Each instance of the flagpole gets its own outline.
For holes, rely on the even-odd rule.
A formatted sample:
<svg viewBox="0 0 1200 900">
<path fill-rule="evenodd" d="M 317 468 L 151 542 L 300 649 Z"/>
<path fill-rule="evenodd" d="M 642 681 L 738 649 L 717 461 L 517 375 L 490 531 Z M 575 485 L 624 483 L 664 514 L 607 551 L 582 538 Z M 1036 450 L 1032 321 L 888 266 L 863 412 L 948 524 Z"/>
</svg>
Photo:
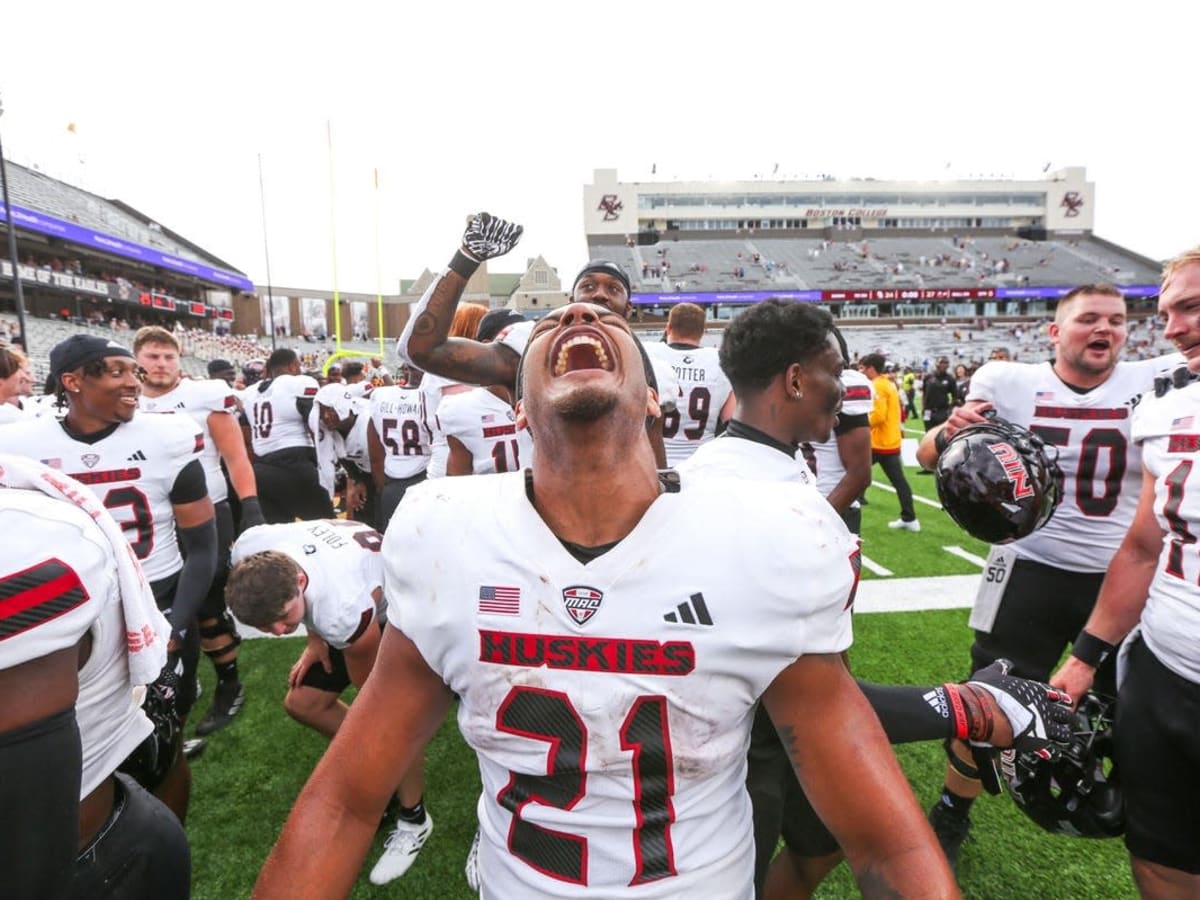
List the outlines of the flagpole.
<svg viewBox="0 0 1200 900">
<path fill-rule="evenodd" d="M 267 297 L 272 349 L 276 349 L 276 330 L 274 312 L 273 293 L 269 259 L 269 246 L 267 234 L 267 228 L 264 181 L 263 177 L 262 156 L 259 152 L 258 157 L 258 171 L 260 187 L 260 200 L 265 264 L 266 262 Z"/>
<path fill-rule="evenodd" d="M 377 289 L 377 336 L 379 347 L 380 360 L 383 362 L 385 355 L 383 301 L 379 241 L 380 207 L 379 198 L 379 177 L 378 168 L 374 169 L 375 254 Z"/>
<path fill-rule="evenodd" d="M 331 120 L 327 120 L 327 140 L 329 171 L 330 214 L 330 237 L 332 262 L 335 339 L 336 350 L 340 351 L 342 347 L 341 331 L 340 298 L 338 286 L 335 213 L 336 208 L 335 195 L 334 163 L 333 154 Z"/>
</svg>

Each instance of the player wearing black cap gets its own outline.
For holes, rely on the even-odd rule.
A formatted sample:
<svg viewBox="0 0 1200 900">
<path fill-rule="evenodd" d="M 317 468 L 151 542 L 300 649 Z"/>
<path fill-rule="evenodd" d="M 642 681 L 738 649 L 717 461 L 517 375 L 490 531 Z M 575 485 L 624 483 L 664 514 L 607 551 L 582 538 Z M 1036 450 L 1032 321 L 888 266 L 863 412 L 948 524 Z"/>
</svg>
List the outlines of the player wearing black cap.
<svg viewBox="0 0 1200 900">
<path fill-rule="evenodd" d="M 199 635 L 194 621 L 216 570 L 217 538 L 214 511 L 200 458 L 204 448 L 203 434 L 191 418 L 173 415 L 137 415 L 142 373 L 129 350 L 113 341 L 78 333 L 56 345 L 50 352 L 50 366 L 60 403 L 68 409 L 62 421 L 47 416 L 0 428 L 0 452 L 31 456 L 89 486 L 120 525 L 151 586 L 156 602 L 171 624 L 171 650 L 184 665 L 177 705 L 178 718 L 184 719 L 195 699 L 195 673 L 199 655 Z M 183 819 L 190 790 L 190 773 L 182 765 L 154 791 Z"/>
</svg>

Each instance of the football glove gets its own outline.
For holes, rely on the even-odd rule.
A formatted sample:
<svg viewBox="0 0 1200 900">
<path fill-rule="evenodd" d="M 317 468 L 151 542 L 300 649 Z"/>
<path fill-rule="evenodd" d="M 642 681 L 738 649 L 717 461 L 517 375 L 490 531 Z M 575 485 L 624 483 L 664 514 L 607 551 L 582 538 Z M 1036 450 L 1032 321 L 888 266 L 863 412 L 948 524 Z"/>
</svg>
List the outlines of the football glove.
<svg viewBox="0 0 1200 900">
<path fill-rule="evenodd" d="M 1008 659 L 1000 659 L 973 674 L 967 684 L 990 693 L 1009 720 L 1014 738 L 1013 747 L 1020 751 L 1038 751 L 1053 743 L 1068 743 L 1072 737 L 1073 716 L 1070 697 L 1046 684 L 1009 675 L 1013 665 Z"/>
<path fill-rule="evenodd" d="M 463 236 L 461 252 L 477 262 L 482 262 L 506 254 L 516 246 L 523 232 L 522 226 L 491 215 L 485 211 L 472 217 Z"/>
</svg>

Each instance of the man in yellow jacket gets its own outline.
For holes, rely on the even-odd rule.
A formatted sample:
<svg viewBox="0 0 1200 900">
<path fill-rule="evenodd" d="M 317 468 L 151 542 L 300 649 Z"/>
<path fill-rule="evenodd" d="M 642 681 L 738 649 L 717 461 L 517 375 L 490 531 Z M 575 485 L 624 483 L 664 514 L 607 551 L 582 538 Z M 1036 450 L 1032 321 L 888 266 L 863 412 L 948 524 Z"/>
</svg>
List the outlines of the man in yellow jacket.
<svg viewBox="0 0 1200 900">
<path fill-rule="evenodd" d="M 901 462 L 901 409 L 898 390 L 891 378 L 884 374 L 885 360 L 881 354 L 873 353 L 861 357 L 862 372 L 873 381 L 874 393 L 874 404 L 869 416 L 873 463 L 878 463 L 896 491 L 900 504 L 900 518 L 888 523 L 889 528 L 915 532 L 920 532 L 920 524 L 914 512 L 912 491 L 906 479 Z"/>
</svg>

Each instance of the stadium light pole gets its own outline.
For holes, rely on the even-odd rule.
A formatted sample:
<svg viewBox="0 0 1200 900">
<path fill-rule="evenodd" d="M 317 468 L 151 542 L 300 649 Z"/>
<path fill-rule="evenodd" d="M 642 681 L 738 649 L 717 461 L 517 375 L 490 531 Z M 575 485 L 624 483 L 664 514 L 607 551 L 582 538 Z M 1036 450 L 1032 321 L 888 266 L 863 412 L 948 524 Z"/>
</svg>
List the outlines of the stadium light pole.
<svg viewBox="0 0 1200 900">
<path fill-rule="evenodd" d="M 27 355 L 30 350 L 27 338 L 23 292 L 20 278 L 18 257 L 14 223 L 8 188 L 6 163 L 1 142 L 0 143 L 0 184 L 5 211 L 9 257 L 11 263 L 15 306 L 18 320 L 19 338 L 23 350 Z M 0 99 L 0 117 L 3 117 L 3 103 Z"/>
</svg>

